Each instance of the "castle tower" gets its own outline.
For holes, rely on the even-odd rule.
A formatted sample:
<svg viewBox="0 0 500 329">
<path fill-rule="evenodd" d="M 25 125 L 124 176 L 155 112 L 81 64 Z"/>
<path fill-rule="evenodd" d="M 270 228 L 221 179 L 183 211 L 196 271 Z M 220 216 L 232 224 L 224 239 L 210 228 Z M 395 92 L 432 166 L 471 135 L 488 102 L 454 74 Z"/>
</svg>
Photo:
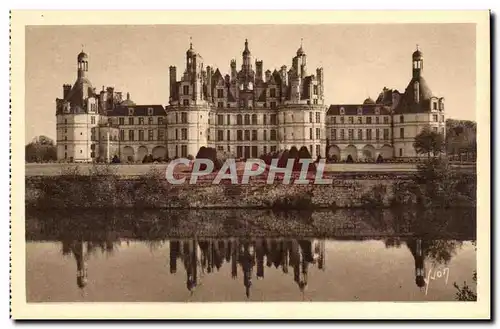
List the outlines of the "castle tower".
<svg viewBox="0 0 500 329">
<path fill-rule="evenodd" d="M 89 162 L 99 157 L 99 148 L 95 145 L 98 140 L 98 125 L 102 119 L 100 115 L 99 104 L 99 95 L 97 95 L 88 77 L 89 65 L 89 56 L 82 50 L 77 56 L 77 78 L 75 82 L 72 86 L 68 84 L 63 84 L 63 99 L 56 98 L 56 116 L 57 142 L 57 159 L 72 162 Z"/>
<path fill-rule="evenodd" d="M 242 70 L 248 73 L 250 72 L 252 68 L 251 59 L 251 53 L 248 47 L 248 41 L 249 40 L 245 39 L 245 47 L 243 52 L 242 53 L 243 64 L 242 65 Z"/>
</svg>

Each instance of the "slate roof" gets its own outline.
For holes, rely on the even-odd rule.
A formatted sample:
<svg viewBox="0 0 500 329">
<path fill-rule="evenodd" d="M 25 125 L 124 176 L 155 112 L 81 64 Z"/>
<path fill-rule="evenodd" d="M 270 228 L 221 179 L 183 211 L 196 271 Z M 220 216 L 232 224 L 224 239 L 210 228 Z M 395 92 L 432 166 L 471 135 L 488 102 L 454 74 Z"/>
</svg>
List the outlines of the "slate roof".
<svg viewBox="0 0 500 329">
<path fill-rule="evenodd" d="M 419 113 L 426 112 L 430 111 L 430 100 L 433 96 L 432 92 L 429 87 L 425 79 L 421 77 L 415 77 L 410 81 L 395 110 L 395 113 Z M 415 102 L 414 92 L 415 88 L 415 83 L 417 80 L 419 83 L 419 103 Z"/>
<path fill-rule="evenodd" d="M 381 104 L 340 104 L 338 105 L 331 105 L 327 111 L 327 115 L 340 115 L 341 108 L 343 108 L 345 112 L 344 113 L 345 116 L 358 116 L 358 108 L 362 108 L 362 115 L 375 115 L 376 108 L 379 108 L 380 112 L 380 115 L 388 115 L 391 113 L 389 108 Z"/>
<path fill-rule="evenodd" d="M 129 116 L 129 108 L 134 108 L 133 116 L 149 116 L 148 111 L 149 108 L 153 108 L 152 116 L 162 116 L 166 115 L 166 109 L 161 105 L 137 105 L 133 106 L 118 106 L 111 110 L 107 112 L 107 116 Z"/>
</svg>

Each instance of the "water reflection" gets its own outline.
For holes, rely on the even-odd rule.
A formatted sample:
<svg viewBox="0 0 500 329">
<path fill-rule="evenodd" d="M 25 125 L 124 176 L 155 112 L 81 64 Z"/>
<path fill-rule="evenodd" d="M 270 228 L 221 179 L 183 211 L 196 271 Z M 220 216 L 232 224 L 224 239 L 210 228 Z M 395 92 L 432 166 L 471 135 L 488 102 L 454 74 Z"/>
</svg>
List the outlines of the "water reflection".
<svg viewBox="0 0 500 329">
<path fill-rule="evenodd" d="M 152 254 L 160 255 L 167 272 L 153 276 L 153 280 L 170 280 L 177 282 L 181 280 L 189 296 L 194 297 L 201 292 L 196 291 L 204 283 L 214 285 L 214 289 L 226 289 L 227 279 L 239 283 L 242 298 L 249 299 L 252 295 L 252 289 L 257 283 L 253 280 L 274 282 L 278 280 L 292 284 L 302 296 L 312 283 L 316 286 L 315 294 L 319 294 L 316 282 L 326 282 L 325 290 L 332 289 L 328 285 L 331 276 L 344 270 L 338 263 L 340 255 L 346 268 L 352 264 L 350 277 L 356 282 L 357 270 L 364 265 L 358 260 L 360 251 L 364 260 L 374 257 L 373 277 L 367 276 L 361 284 L 370 287 L 382 274 L 378 274 L 380 264 L 389 264 L 392 260 L 402 262 L 396 269 L 401 277 L 411 276 L 413 289 L 424 290 L 428 284 L 429 270 L 440 266 L 447 266 L 460 251 L 465 240 L 475 240 L 475 232 L 467 228 L 473 225 L 462 223 L 467 215 L 447 215 L 446 229 L 439 234 L 427 224 L 435 222 L 436 216 L 420 217 L 416 223 L 414 214 L 385 212 L 378 212 L 372 216 L 361 213 L 315 212 L 304 218 L 296 214 L 270 217 L 269 213 L 255 212 L 245 218 L 210 211 L 193 213 L 127 214 L 108 213 L 92 214 L 29 214 L 27 221 L 27 242 L 48 241 L 59 249 L 58 253 L 65 258 L 72 257 L 75 261 L 76 288 L 83 290 L 98 286 L 97 282 L 103 280 L 103 274 L 96 261 L 102 266 L 101 253 L 106 255 L 106 261 L 118 262 L 107 275 L 119 275 L 122 279 L 128 275 L 121 267 L 123 260 L 120 250 L 127 251 L 132 243 L 146 246 Z M 382 250 L 376 245 L 367 250 L 362 244 L 380 242 Z M 350 243 L 350 250 L 338 249 L 343 242 Z M 49 269 L 37 272 L 37 276 L 49 275 Z M 331 232 L 327 237 L 313 233 L 318 232 Z M 216 236 L 222 231 L 229 236 Z M 452 222 L 457 218 L 461 219 L 459 224 Z M 475 270 L 475 256 L 471 266 Z M 32 284 L 28 274 L 27 285 Z M 443 230 L 443 220 L 438 229 Z M 51 259 L 50 264 L 59 261 Z M 464 278 L 471 273 L 463 273 Z M 43 264 L 43 260 L 36 261 Z"/>
<path fill-rule="evenodd" d="M 277 269 L 291 277 L 300 291 L 304 292 L 308 284 L 309 270 L 312 266 L 324 271 L 326 267 L 326 261 L 325 240 L 319 239 L 256 238 L 252 239 L 244 238 L 209 239 L 197 238 L 190 239 L 178 239 L 160 242 L 169 246 L 169 273 L 175 275 L 178 271 L 178 264 L 182 264 L 185 275 L 186 288 L 192 295 L 200 284 L 203 277 L 219 272 L 223 266 L 230 266 L 232 280 L 241 279 L 247 299 L 250 295 L 253 279 L 261 280 L 265 278 L 266 267 Z M 428 240 L 417 238 L 397 239 L 398 243 L 386 243 L 395 239 L 389 239 L 385 241 L 386 248 L 400 248 L 404 243 L 414 260 L 415 285 L 420 288 L 425 288 L 427 274 L 426 263 L 432 266 L 448 264 L 462 243 L 458 241 Z M 114 241 L 67 241 L 62 241 L 62 255 L 72 254 L 76 262 L 76 285 L 82 289 L 88 284 L 88 260 L 99 250 L 110 255 L 121 244 Z"/>
</svg>

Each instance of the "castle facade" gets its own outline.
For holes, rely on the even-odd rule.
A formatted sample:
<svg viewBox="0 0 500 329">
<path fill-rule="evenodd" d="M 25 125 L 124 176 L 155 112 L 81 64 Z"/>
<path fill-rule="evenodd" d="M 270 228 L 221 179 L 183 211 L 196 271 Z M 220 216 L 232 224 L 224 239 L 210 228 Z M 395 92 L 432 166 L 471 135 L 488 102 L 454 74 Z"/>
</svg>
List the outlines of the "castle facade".
<svg viewBox="0 0 500 329">
<path fill-rule="evenodd" d="M 444 134 L 444 99 L 433 95 L 423 77 L 423 54 L 417 49 L 412 56 L 412 78 L 404 93 L 385 88 L 376 100 L 367 99 L 361 104 L 324 105 L 324 74 L 322 68 L 316 68 L 311 75 L 308 71 L 306 54 L 301 44 L 292 60 L 291 68 L 284 65 L 277 69 L 264 71 L 263 60 L 253 60 L 248 41 L 245 40 L 241 65 L 238 70 L 236 60 L 231 61 L 229 74 L 223 75 L 219 69 L 204 65 L 203 57 L 190 46 L 186 53 L 185 67 L 179 78 L 176 66 L 169 67 L 169 105 L 158 104 L 138 105 L 131 100 L 129 92 L 125 97 L 113 87 L 103 87 L 98 93 L 88 78 L 89 56 L 82 51 L 77 58 L 77 79 L 73 85 L 63 84 L 63 98 L 56 100 L 57 136 L 58 159 L 77 162 L 108 161 L 117 156 L 123 162 L 139 162 L 149 155 L 158 160 L 177 157 L 195 156 L 202 146 L 215 148 L 234 158 L 256 158 L 264 154 L 290 148 L 306 146 L 314 159 L 318 156 L 342 160 L 360 161 L 398 157 L 416 157 L 413 147 L 414 137 L 427 125 Z"/>
</svg>

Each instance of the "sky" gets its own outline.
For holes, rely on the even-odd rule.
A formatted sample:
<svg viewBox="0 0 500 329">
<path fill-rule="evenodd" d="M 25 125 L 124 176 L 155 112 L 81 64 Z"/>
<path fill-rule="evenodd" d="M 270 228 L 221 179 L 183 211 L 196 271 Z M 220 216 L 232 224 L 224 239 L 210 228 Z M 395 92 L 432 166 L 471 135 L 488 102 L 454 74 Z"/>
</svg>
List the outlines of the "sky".
<svg viewBox="0 0 500 329">
<path fill-rule="evenodd" d="M 89 78 L 98 93 L 104 85 L 114 87 L 116 91 L 129 92 L 135 104 L 168 104 L 169 92 L 169 65 L 177 66 L 177 79 L 185 69 L 185 53 L 192 37 L 193 47 L 204 58 L 204 64 L 219 68 L 223 75 L 229 73 L 230 59 L 236 59 L 238 70 L 241 66 L 245 39 L 248 39 L 254 67 L 255 59 L 263 60 L 264 70 L 279 68 L 283 65 L 290 67 L 303 38 L 303 48 L 307 56 L 308 74 L 315 74 L 317 67 L 324 67 L 325 98 L 326 104 L 358 104 L 368 97 L 375 99 L 384 87 L 404 91 L 411 78 L 411 56 L 417 45 L 424 55 L 424 76 L 434 95 L 445 98 L 447 118 L 475 120 L 476 100 L 476 33 L 474 24 L 328 24 L 305 25 L 148 25 L 128 26 L 124 25 L 80 26 L 26 26 L 26 83 L 25 136 L 27 142 L 40 134 L 55 139 L 55 99 L 62 98 L 63 84 L 74 84 L 77 74 L 77 55 L 83 49 L 89 56 Z"/>
</svg>

